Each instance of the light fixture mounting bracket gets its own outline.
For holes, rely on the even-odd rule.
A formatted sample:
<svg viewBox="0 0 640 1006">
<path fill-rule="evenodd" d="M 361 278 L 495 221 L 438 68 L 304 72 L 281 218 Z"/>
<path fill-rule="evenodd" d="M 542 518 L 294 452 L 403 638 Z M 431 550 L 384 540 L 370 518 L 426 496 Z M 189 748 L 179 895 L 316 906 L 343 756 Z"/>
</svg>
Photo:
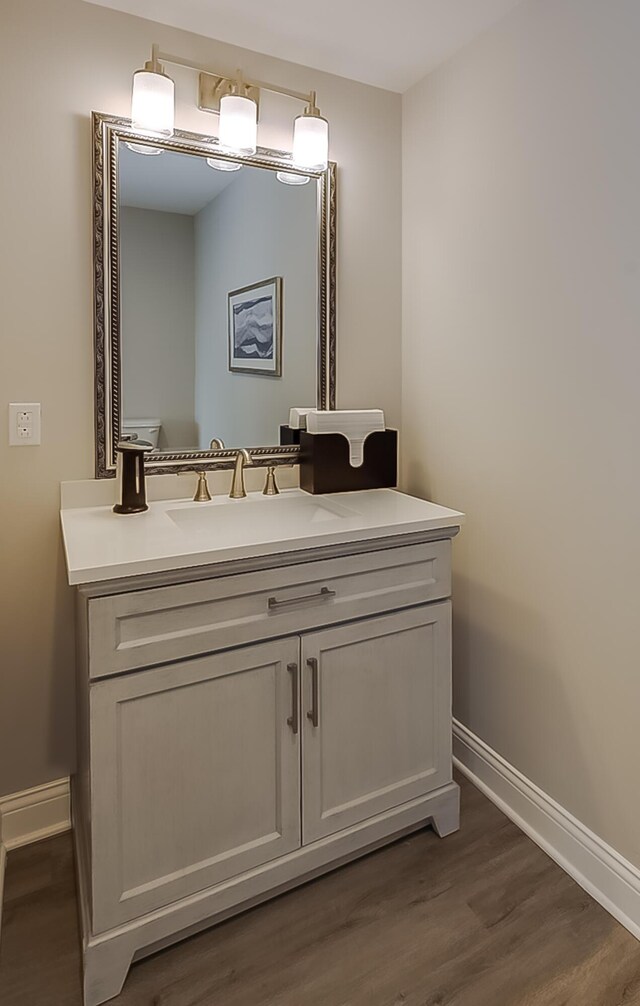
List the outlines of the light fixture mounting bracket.
<svg viewBox="0 0 640 1006">
<path fill-rule="evenodd" d="M 228 77 L 220 76 L 205 72 L 200 72 L 198 87 L 198 108 L 203 111 L 219 114 L 220 110 L 220 100 L 223 96 L 234 93 L 234 88 L 237 84 L 237 79 Z M 253 85 L 246 85 L 246 96 L 252 99 L 256 104 L 259 117 L 260 99 L 260 87 Z"/>
</svg>

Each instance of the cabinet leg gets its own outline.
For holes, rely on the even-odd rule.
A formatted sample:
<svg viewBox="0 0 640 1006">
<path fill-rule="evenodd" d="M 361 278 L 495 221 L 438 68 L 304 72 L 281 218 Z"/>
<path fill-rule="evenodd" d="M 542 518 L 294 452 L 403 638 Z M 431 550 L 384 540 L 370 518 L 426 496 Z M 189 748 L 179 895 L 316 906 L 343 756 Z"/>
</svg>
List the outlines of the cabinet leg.
<svg viewBox="0 0 640 1006">
<path fill-rule="evenodd" d="M 115 940 L 85 948 L 83 961 L 84 971 L 83 982 L 84 1006 L 97 1006 L 119 995 L 122 989 L 131 964 L 134 950 L 128 945 Z"/>
<path fill-rule="evenodd" d="M 440 797 L 430 817 L 430 821 L 437 835 L 442 839 L 460 829 L 460 791 L 457 783 L 452 783 L 447 792 Z"/>
</svg>

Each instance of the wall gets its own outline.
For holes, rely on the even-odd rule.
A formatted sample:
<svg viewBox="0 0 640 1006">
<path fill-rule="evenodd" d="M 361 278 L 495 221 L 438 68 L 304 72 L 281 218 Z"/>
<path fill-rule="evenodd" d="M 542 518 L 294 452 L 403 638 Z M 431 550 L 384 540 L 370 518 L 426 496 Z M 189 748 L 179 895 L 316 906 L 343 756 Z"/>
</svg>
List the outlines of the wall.
<svg viewBox="0 0 640 1006">
<path fill-rule="evenodd" d="M 158 448 L 192 448 L 198 444 L 194 420 L 195 400 L 195 347 L 193 337 L 194 326 L 195 256 L 194 217 L 182 214 L 163 212 L 127 206 L 120 211 L 121 288 L 121 332 L 124 418 L 160 418 L 162 423 Z"/>
<path fill-rule="evenodd" d="M 233 71 L 240 64 L 249 75 L 305 91 L 316 86 L 322 110 L 332 122 L 331 154 L 339 162 L 338 313 L 338 401 L 343 406 L 381 405 L 396 424 L 400 413 L 400 99 L 397 95 L 252 53 L 75 0 L 3 0 L 0 54 L 4 85 L 0 90 L 0 112 L 4 138 L 0 164 L 0 320 L 1 331 L 0 400 L 4 417 L 0 429 L 0 548 L 2 575 L 0 618 L 0 795 L 66 775 L 74 766 L 72 594 L 66 586 L 58 523 L 59 481 L 92 476 L 94 463 L 93 423 L 91 146 L 89 114 L 91 109 L 129 115 L 131 73 L 147 59 L 152 40 L 171 51 Z M 44 439 L 41 447 L 7 448 L 6 402 L 41 401 Z M 298 103 L 266 97 L 262 107 L 260 143 L 288 148 Z M 186 71 L 175 74 L 178 92 L 177 124 L 179 128 L 212 129 L 216 120 L 193 109 L 195 79 Z"/>
<path fill-rule="evenodd" d="M 640 341 L 640 132 L 638 125 L 640 6 L 635 0 L 530 0 L 404 96 L 404 288 L 403 383 L 404 481 L 407 488 L 468 512 L 468 523 L 455 544 L 455 714 L 481 738 L 635 864 L 640 865 L 640 806 L 637 800 L 639 677 L 638 656 L 640 474 L 638 468 Z"/>
<path fill-rule="evenodd" d="M 273 172 L 257 169 L 245 170 L 195 217 L 196 265 L 196 413 L 202 445 L 207 446 L 214 435 L 222 438 L 227 446 L 278 444 L 280 423 L 287 423 L 290 406 L 316 405 L 317 273 L 317 186 L 312 182 L 304 186 L 289 186 L 278 182 Z M 232 373 L 228 371 L 227 293 L 275 276 L 283 277 L 283 297 L 282 377 Z"/>
</svg>

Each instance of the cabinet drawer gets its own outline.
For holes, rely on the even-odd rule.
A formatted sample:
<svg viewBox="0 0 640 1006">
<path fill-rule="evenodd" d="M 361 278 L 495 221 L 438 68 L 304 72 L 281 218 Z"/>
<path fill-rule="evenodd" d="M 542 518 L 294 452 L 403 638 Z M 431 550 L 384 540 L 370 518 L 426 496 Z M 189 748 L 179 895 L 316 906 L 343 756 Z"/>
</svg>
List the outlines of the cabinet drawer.
<svg viewBox="0 0 640 1006">
<path fill-rule="evenodd" d="M 450 540 L 445 540 L 253 572 L 93 599 L 89 601 L 89 635 L 90 677 L 95 678 L 206 653 L 449 597 L 450 593 Z"/>
</svg>

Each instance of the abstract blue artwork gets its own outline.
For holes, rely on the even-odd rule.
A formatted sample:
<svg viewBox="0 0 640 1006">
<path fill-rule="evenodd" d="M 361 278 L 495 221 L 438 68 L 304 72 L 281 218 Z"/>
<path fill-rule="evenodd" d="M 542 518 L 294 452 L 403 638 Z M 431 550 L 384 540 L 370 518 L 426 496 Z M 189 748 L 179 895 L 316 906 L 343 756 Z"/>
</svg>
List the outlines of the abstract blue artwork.
<svg viewBox="0 0 640 1006">
<path fill-rule="evenodd" d="M 281 376 L 282 313 L 282 277 L 275 278 L 251 285 L 229 293 L 228 300 L 229 342 L 229 368 L 232 372 L 265 374 L 272 376 Z"/>
</svg>

